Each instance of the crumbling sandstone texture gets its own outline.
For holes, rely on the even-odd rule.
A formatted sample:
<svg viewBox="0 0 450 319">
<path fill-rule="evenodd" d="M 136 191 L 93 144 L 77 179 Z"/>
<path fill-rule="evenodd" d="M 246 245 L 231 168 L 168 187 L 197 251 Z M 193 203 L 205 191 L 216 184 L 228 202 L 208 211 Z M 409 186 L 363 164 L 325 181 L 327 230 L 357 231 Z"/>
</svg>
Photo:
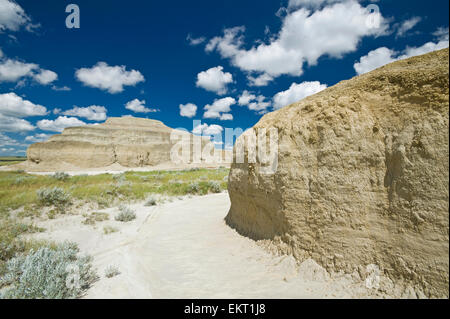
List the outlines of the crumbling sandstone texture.
<svg viewBox="0 0 450 319">
<path fill-rule="evenodd" d="M 266 115 L 255 125 L 254 129 L 276 127 L 279 131 L 278 167 L 275 174 L 263 174 L 261 163 L 233 163 L 229 178 L 229 192 L 232 206 L 225 221 L 240 232 L 255 239 L 265 240 L 282 252 L 291 254 L 301 261 L 312 258 L 329 270 L 351 272 L 363 269 L 370 264 L 378 265 L 385 275 L 398 282 L 405 282 L 423 291 L 430 297 L 448 297 L 449 281 L 449 84 L 448 49 L 396 62 L 339 84 L 315 95 Z M 245 134 L 239 138 L 243 141 Z"/>
<path fill-rule="evenodd" d="M 110 118 L 103 124 L 66 128 L 62 134 L 52 136 L 47 142 L 33 144 L 28 149 L 27 153 L 28 161 L 38 164 L 43 167 L 58 167 L 62 164 L 80 168 L 93 168 L 106 167 L 113 164 L 119 164 L 125 167 L 136 167 L 151 166 L 171 162 L 170 150 L 179 140 L 171 140 L 171 134 L 174 130 L 168 127 L 159 121 L 149 119 L 128 117 Z M 187 135 L 192 151 L 193 135 L 186 132 L 178 131 L 180 135 Z M 204 147 L 209 142 L 209 138 L 202 138 L 199 143 Z"/>
</svg>

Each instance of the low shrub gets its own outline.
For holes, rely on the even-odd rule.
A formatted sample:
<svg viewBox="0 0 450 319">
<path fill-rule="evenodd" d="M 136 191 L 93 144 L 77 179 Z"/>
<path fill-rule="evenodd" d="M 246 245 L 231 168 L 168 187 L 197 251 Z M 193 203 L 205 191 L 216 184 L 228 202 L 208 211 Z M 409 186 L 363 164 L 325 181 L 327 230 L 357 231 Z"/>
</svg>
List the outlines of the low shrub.
<svg viewBox="0 0 450 319">
<path fill-rule="evenodd" d="M 6 269 L 6 273 L 0 280 L 2 284 L 6 287 L 0 297 L 10 299 L 55 299 L 78 298 L 84 293 L 97 278 L 96 274 L 92 268 L 92 258 L 88 256 L 78 257 L 79 250 L 76 244 L 66 242 L 55 247 L 47 246 L 42 247 L 36 250 L 32 250 L 25 256 L 19 256 L 11 259 L 7 262 Z"/>
<path fill-rule="evenodd" d="M 136 215 L 134 211 L 130 208 L 124 205 L 120 205 L 122 206 L 119 206 L 119 214 L 116 215 L 115 218 L 116 221 L 127 222 L 134 220 L 136 217 Z"/>
<path fill-rule="evenodd" d="M 194 193 L 198 193 L 200 189 L 199 184 L 196 182 L 189 184 L 187 188 L 187 192 L 192 194 Z"/>
<path fill-rule="evenodd" d="M 65 181 L 69 179 L 70 177 L 70 175 L 64 172 L 57 172 L 52 175 L 53 178 L 59 181 Z"/>
<path fill-rule="evenodd" d="M 120 274 L 119 268 L 116 266 L 108 266 L 105 270 L 105 277 L 110 278 L 114 277 Z"/>
<path fill-rule="evenodd" d="M 105 235 L 107 235 L 118 231 L 118 229 L 114 227 L 110 226 L 104 226 L 103 231 Z"/>
<path fill-rule="evenodd" d="M 68 204 L 70 201 L 70 195 L 64 191 L 65 190 L 59 187 L 54 187 L 52 188 L 42 188 L 37 190 L 37 196 L 39 200 L 42 204 L 49 205 L 62 206 Z"/>
<path fill-rule="evenodd" d="M 215 181 L 210 181 L 208 184 L 208 186 L 211 192 L 216 193 L 220 193 L 222 191 L 221 187 L 219 183 Z"/>
<path fill-rule="evenodd" d="M 153 206 L 157 205 L 157 202 L 155 198 L 154 197 L 151 197 L 147 198 L 147 199 L 144 205 L 144 206 L 149 207 L 149 206 Z"/>
<path fill-rule="evenodd" d="M 83 222 L 83 224 L 88 225 L 93 225 L 97 222 L 100 222 L 105 221 L 109 219 L 109 215 L 107 213 L 95 212 L 94 212 L 89 215 L 86 218 Z"/>
</svg>

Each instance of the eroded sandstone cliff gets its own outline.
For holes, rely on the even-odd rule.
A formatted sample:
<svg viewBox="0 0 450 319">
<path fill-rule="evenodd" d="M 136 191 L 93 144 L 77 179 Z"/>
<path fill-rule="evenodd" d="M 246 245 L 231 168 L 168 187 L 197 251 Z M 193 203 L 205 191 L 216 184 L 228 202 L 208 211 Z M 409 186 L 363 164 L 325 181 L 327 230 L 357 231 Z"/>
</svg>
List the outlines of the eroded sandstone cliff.
<svg viewBox="0 0 450 319">
<path fill-rule="evenodd" d="M 92 168 L 107 167 L 114 164 L 119 164 L 125 167 L 135 167 L 152 166 L 164 163 L 171 163 L 170 151 L 175 144 L 183 139 L 171 139 L 171 134 L 175 131 L 159 121 L 150 119 L 127 117 L 121 118 L 110 118 L 103 124 L 66 128 L 61 134 L 52 136 L 47 142 L 33 144 L 28 148 L 27 155 L 29 162 L 35 163 L 44 168 L 67 166 L 71 168 Z M 192 159 L 194 136 L 186 132 L 176 131 L 181 136 L 186 136 L 190 149 Z M 203 147 L 210 142 L 208 137 L 195 137 L 200 139 L 199 143 Z"/>
<path fill-rule="evenodd" d="M 255 125 L 254 129 L 275 127 L 279 134 L 278 168 L 274 174 L 262 173 L 260 163 L 233 163 L 229 178 L 229 192 L 232 204 L 226 222 L 240 232 L 253 238 L 268 242 L 282 252 L 291 254 L 301 261 L 311 257 L 329 270 L 364 273 L 367 265 L 374 264 L 389 278 L 412 285 L 430 297 L 448 297 L 449 281 L 449 135 L 449 50 L 444 50 L 390 64 L 367 74 L 340 83 L 315 95 L 266 115 Z M 240 137 L 240 142 L 245 142 L 245 134 Z"/>
</svg>

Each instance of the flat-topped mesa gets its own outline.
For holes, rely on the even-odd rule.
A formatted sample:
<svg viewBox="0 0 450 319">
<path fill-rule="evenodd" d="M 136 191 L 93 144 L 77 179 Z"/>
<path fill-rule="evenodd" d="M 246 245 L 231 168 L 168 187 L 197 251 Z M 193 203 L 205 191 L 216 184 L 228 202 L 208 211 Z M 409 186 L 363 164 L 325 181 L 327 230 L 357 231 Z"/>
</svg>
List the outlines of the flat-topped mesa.
<svg viewBox="0 0 450 319">
<path fill-rule="evenodd" d="M 301 262 L 311 257 L 330 271 L 343 271 L 369 280 L 376 288 L 378 278 L 389 277 L 397 283 L 407 283 L 429 297 L 449 297 L 449 50 L 444 50 L 392 63 L 374 71 L 340 83 L 308 98 L 266 115 L 255 125 L 253 130 L 274 128 L 278 131 L 278 159 L 275 174 L 267 174 L 264 163 L 232 163 L 228 187 L 231 205 L 226 221 L 241 233 L 263 241 L 280 252 L 291 254 Z M 393 282 L 381 280 L 381 289 L 393 288 Z M 238 138 L 237 146 L 253 131 L 249 130 Z"/>
<path fill-rule="evenodd" d="M 130 117 L 108 118 L 105 123 L 66 128 L 62 133 L 51 137 L 47 142 L 33 144 L 27 150 L 28 161 L 45 166 L 54 166 L 60 164 L 67 164 L 79 168 L 95 168 L 106 167 L 116 163 L 126 167 L 135 167 L 152 166 L 171 162 L 170 151 L 178 141 L 171 141 L 171 134 L 175 132 L 188 136 L 187 142 L 192 145 L 194 136 L 186 132 L 175 130 L 156 120 Z M 209 138 L 202 136 L 201 141 L 202 148 L 210 142 Z"/>
</svg>

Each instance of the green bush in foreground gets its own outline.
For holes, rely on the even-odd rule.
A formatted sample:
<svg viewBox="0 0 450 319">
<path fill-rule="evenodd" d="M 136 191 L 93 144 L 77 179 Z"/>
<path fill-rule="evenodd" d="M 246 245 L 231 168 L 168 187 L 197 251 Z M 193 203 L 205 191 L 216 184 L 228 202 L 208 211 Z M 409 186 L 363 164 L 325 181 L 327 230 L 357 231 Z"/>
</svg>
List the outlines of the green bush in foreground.
<svg viewBox="0 0 450 319">
<path fill-rule="evenodd" d="M 26 256 L 21 256 L 10 259 L 7 263 L 6 268 L 6 274 L 0 280 L 0 286 L 7 286 L 0 298 L 12 299 L 55 299 L 78 298 L 84 293 L 97 278 L 95 273 L 92 268 L 91 257 L 87 256 L 79 257 L 77 255 L 79 251 L 75 243 L 66 243 L 58 245 L 54 248 L 47 246 L 35 250 L 31 250 Z"/>
<path fill-rule="evenodd" d="M 42 188 L 37 190 L 37 196 L 39 200 L 42 204 L 49 205 L 61 206 L 66 204 L 70 202 L 70 195 L 64 191 L 65 190 L 59 187 L 54 187 L 52 188 Z"/>
</svg>

